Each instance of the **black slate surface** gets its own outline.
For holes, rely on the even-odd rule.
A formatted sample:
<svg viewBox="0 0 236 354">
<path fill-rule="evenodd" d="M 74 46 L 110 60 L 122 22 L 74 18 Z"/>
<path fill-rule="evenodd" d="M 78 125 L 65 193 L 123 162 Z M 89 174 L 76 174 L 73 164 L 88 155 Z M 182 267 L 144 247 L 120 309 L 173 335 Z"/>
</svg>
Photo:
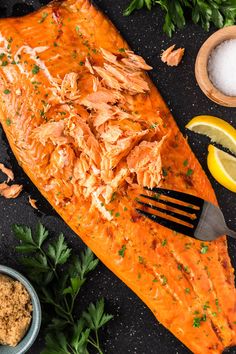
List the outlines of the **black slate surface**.
<svg viewBox="0 0 236 354">
<path fill-rule="evenodd" d="M 202 93 L 195 82 L 194 73 L 194 62 L 200 46 L 209 35 L 199 27 L 188 22 L 186 29 L 177 32 L 171 40 L 162 33 L 163 14 L 157 9 L 149 13 L 145 10 L 139 12 L 128 18 L 122 16 L 122 12 L 129 0 L 96 0 L 95 2 L 111 19 L 129 43 L 135 52 L 143 56 L 154 69 L 150 74 L 171 109 L 182 132 L 189 137 L 189 142 L 211 181 L 216 192 L 221 207 L 230 226 L 236 229 L 236 220 L 235 195 L 217 184 L 208 172 L 206 162 L 208 139 L 185 131 L 185 125 L 194 115 L 203 114 L 212 114 L 223 118 L 236 127 L 236 109 L 231 109 L 218 106 L 207 99 Z M 115 318 L 101 334 L 105 354 L 186 354 L 191 353 L 185 347 L 157 322 L 145 305 L 118 279 L 101 263 L 89 279 L 81 293 L 78 310 L 100 296 L 106 297 L 107 310 L 114 314 Z M 0 128 L 0 161 L 13 167 L 17 182 L 24 184 L 24 191 L 20 197 L 15 200 L 8 200 L 0 199 L 0 263 L 21 270 L 14 249 L 16 243 L 11 231 L 11 224 L 16 223 L 21 223 L 33 226 L 39 221 L 46 225 L 53 234 L 60 232 L 64 233 L 70 246 L 78 253 L 84 246 L 79 238 L 71 231 L 39 193 L 22 171 L 15 160 L 11 152 L 2 130 Z M 47 3 L 47 0 L 0 0 L 0 17 L 23 15 Z M 176 68 L 170 68 L 160 62 L 160 52 L 173 43 L 185 47 L 186 51 L 182 64 Z M 41 330 L 40 335 L 28 354 L 38 354 L 43 346 L 43 334 Z M 229 239 L 229 252 L 235 268 L 236 266 L 236 242 Z M 28 204 L 28 194 L 38 200 L 40 212 L 34 211 Z M 231 348 L 227 353 L 236 353 L 236 348 Z"/>
</svg>

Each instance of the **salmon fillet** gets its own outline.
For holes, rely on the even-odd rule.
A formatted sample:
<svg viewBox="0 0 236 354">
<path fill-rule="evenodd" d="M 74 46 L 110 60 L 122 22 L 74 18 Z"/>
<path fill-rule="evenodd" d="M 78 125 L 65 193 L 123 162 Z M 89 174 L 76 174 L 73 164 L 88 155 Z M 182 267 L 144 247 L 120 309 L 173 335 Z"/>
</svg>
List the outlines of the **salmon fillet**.
<svg viewBox="0 0 236 354">
<path fill-rule="evenodd" d="M 225 236 L 211 243 L 203 243 L 172 231 L 142 217 L 135 212 L 136 198 L 144 187 L 162 186 L 200 196 L 206 200 L 217 203 L 213 190 L 199 163 L 182 135 L 161 96 L 145 72 L 151 69 L 142 58 L 134 54 L 109 20 L 87 0 L 69 0 L 55 2 L 28 16 L 0 21 L 0 121 L 13 151 L 19 163 L 40 191 L 68 224 L 106 265 L 138 295 L 150 309 L 159 321 L 195 354 L 221 354 L 225 348 L 236 344 L 236 295 L 234 281 L 234 272 L 229 259 Z"/>
</svg>

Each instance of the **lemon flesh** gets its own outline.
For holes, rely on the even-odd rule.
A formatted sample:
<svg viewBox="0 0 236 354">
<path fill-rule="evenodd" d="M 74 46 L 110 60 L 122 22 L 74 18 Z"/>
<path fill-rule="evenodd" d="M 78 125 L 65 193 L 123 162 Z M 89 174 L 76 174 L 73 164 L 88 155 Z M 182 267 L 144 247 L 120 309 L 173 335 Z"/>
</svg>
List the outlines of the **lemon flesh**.
<svg viewBox="0 0 236 354">
<path fill-rule="evenodd" d="M 200 134 L 206 135 L 206 136 L 210 137 L 211 141 L 215 142 L 230 150 L 232 153 L 236 154 L 236 129 L 225 121 L 219 118 L 212 116 L 203 115 L 201 116 L 196 116 L 185 126 L 190 130 Z"/>
<path fill-rule="evenodd" d="M 207 162 L 209 170 L 215 179 L 223 186 L 231 191 L 236 193 L 236 158 L 229 154 L 219 149 L 212 145 L 209 145 L 208 150 L 208 155 Z"/>
</svg>

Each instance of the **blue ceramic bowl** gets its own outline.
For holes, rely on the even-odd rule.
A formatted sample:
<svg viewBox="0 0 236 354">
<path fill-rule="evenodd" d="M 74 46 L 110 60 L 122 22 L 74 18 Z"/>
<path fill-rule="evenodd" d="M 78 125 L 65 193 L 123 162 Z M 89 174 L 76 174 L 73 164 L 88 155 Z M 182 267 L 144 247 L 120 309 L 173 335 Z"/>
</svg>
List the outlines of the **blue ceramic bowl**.
<svg viewBox="0 0 236 354">
<path fill-rule="evenodd" d="M 39 299 L 37 294 L 30 282 L 22 275 L 18 272 L 11 268 L 4 266 L 0 265 L 0 274 L 3 274 L 17 280 L 23 284 L 27 290 L 31 298 L 33 310 L 32 313 L 32 320 L 29 328 L 26 334 L 19 344 L 15 347 L 0 345 L 0 354 L 23 354 L 27 352 L 34 342 L 39 332 L 41 324 L 41 308 Z"/>
</svg>

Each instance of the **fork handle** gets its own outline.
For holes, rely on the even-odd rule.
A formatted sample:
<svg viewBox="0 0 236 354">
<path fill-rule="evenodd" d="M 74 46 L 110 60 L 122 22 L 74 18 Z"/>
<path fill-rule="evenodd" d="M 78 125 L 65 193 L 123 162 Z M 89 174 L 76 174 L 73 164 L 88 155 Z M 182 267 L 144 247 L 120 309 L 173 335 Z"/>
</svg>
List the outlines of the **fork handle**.
<svg viewBox="0 0 236 354">
<path fill-rule="evenodd" d="M 232 229 L 227 228 L 226 231 L 226 235 L 230 236 L 231 237 L 236 239 L 236 231 L 230 230 Z"/>
</svg>

